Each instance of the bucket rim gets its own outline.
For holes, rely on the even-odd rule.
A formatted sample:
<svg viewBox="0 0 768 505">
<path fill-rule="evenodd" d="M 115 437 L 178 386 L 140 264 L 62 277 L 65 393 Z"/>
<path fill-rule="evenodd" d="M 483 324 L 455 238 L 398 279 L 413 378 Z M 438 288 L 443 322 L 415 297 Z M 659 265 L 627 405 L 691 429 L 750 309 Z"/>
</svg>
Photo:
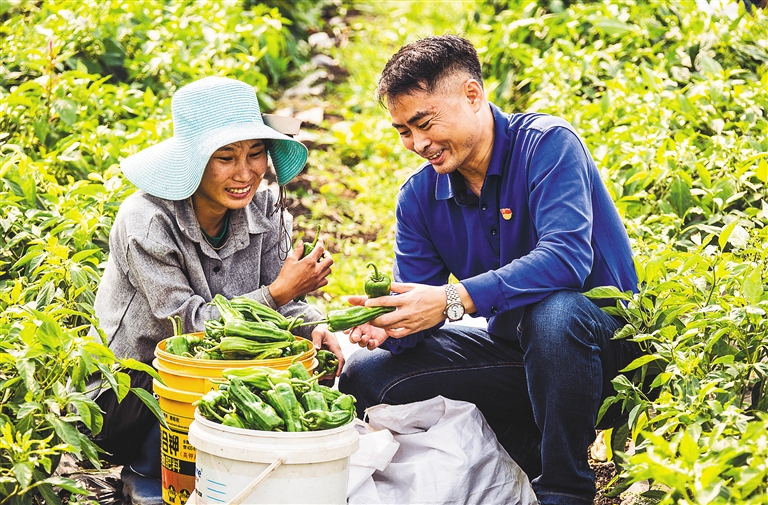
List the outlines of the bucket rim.
<svg viewBox="0 0 768 505">
<path fill-rule="evenodd" d="M 153 389 L 155 394 L 159 397 L 191 404 L 199 399 L 203 396 L 203 393 L 197 393 L 189 391 L 172 388 L 154 379 L 153 380 Z"/>
<path fill-rule="evenodd" d="M 239 367 L 252 366 L 257 363 L 262 366 L 274 367 L 289 365 L 294 362 L 295 356 L 284 357 L 260 360 L 218 360 L 190 358 L 169 353 L 165 349 L 168 338 L 159 341 L 155 348 L 154 354 L 159 363 L 166 364 L 180 365 L 200 369 L 209 369 L 234 368 Z M 310 350 L 305 352 L 298 356 L 297 362 L 304 362 L 308 360 L 312 360 L 316 354 L 316 350 L 313 345 Z M 193 332 L 185 335 L 204 335 L 204 332 Z M 303 337 L 296 336 L 296 340 Z"/>
<path fill-rule="evenodd" d="M 350 429 L 350 427 L 355 425 L 355 417 L 348 423 L 339 427 L 330 429 L 309 431 L 293 432 L 282 432 L 247 429 L 228 426 L 208 420 L 199 413 L 198 409 L 195 409 L 194 417 L 195 421 L 199 421 L 200 424 L 215 430 L 238 435 L 243 435 L 267 438 L 289 438 L 293 439 L 300 438 L 306 438 L 311 439 L 344 432 Z"/>
<path fill-rule="evenodd" d="M 203 453 L 226 459 L 256 463 L 272 463 L 280 457 L 286 465 L 319 463 L 347 458 L 359 449 L 359 434 L 354 421 L 335 429 L 303 432 L 280 432 L 236 429 L 203 419 L 196 408 L 189 430 L 189 441 L 199 455 Z"/>
</svg>

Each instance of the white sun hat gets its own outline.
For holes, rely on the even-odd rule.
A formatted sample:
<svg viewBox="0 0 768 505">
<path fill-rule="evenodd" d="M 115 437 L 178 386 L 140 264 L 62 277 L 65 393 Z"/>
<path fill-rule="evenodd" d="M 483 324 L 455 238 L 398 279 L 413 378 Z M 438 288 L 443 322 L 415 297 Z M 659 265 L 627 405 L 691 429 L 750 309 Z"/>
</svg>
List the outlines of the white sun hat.
<svg viewBox="0 0 768 505">
<path fill-rule="evenodd" d="M 183 200 L 192 195 L 199 186 L 205 168 L 212 154 L 222 146 L 239 141 L 253 139 L 268 139 L 268 151 L 276 172 L 278 185 L 282 186 L 291 181 L 303 168 L 307 159 L 307 148 L 301 143 L 265 125 L 253 87 L 235 79 L 220 77 L 206 77 L 180 88 L 172 98 L 173 137 L 128 157 L 121 162 L 123 173 L 133 184 L 150 194 L 170 200 Z"/>
</svg>

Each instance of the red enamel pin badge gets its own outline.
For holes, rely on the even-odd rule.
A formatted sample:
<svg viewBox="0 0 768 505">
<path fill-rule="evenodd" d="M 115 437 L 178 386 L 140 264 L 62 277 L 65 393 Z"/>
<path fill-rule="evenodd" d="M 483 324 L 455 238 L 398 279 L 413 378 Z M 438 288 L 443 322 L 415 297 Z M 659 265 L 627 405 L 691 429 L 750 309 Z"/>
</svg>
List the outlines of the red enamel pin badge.
<svg viewBox="0 0 768 505">
<path fill-rule="evenodd" d="M 511 209 L 507 208 L 501 208 L 500 210 L 502 217 L 506 220 L 510 220 L 513 214 Z"/>
</svg>

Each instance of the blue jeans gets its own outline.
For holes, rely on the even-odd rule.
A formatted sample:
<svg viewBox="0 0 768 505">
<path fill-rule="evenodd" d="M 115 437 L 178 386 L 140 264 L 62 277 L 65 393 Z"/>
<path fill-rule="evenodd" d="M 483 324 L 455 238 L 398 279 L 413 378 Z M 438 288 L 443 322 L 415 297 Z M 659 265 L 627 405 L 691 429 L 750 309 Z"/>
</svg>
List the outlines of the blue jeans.
<svg viewBox="0 0 768 505">
<path fill-rule="evenodd" d="M 603 398 L 614 393 L 611 381 L 622 368 L 641 353 L 637 344 L 626 340 L 610 341 L 614 333 L 624 323 L 607 314 L 580 293 L 561 290 L 528 307 L 519 329 L 509 331 L 518 338 L 503 338 L 489 334 L 485 329 L 448 324 L 415 347 L 396 356 L 382 349 L 357 351 L 350 356 L 340 377 L 339 389 L 356 397 L 360 418 L 366 408 L 380 403 L 401 404 L 425 400 L 438 395 L 475 404 L 483 414 L 501 444 L 529 476 L 540 503 L 544 505 L 592 504 L 595 494 L 594 474 L 588 463 L 588 447 L 594 439 L 597 413 Z M 616 421 L 619 413 L 613 410 L 606 417 L 604 425 Z"/>
</svg>

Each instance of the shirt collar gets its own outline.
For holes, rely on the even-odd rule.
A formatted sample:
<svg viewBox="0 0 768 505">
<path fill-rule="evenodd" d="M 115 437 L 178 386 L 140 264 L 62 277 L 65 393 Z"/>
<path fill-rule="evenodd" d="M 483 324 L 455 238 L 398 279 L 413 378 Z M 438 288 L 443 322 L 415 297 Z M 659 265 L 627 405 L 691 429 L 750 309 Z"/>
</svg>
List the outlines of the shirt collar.
<svg viewBox="0 0 768 505">
<path fill-rule="evenodd" d="M 510 118 L 494 104 L 489 103 L 494 119 L 494 143 L 490 162 L 486 176 L 502 175 L 509 144 L 507 128 Z M 437 200 L 444 200 L 455 198 L 459 205 L 472 205 L 477 204 L 477 196 L 467 191 L 465 181 L 457 170 L 449 174 L 437 174 L 436 181 L 435 196 Z"/>
<path fill-rule="evenodd" d="M 266 203 L 269 199 L 261 197 L 257 194 L 249 205 L 242 209 L 230 211 L 229 233 L 233 235 L 229 238 L 238 242 L 249 243 L 245 239 L 248 234 L 257 234 L 267 232 L 270 228 L 270 223 L 267 215 L 273 209 L 265 209 Z M 190 198 L 183 200 L 173 201 L 177 226 L 186 237 L 194 242 L 200 243 L 204 241 Z"/>
</svg>

